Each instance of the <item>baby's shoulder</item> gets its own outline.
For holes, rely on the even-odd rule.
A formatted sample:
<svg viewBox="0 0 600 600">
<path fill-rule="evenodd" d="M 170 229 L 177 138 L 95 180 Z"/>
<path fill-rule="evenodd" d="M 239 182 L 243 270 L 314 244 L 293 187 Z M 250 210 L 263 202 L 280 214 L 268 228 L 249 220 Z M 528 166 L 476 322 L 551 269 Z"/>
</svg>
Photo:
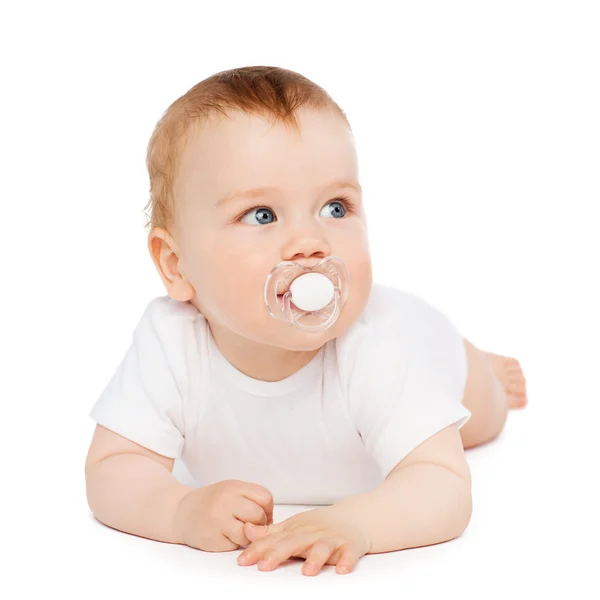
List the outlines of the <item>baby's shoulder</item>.
<svg viewBox="0 0 600 600">
<path fill-rule="evenodd" d="M 354 325 L 355 328 L 380 334 L 392 331 L 396 328 L 404 328 L 417 323 L 437 312 L 437 309 L 420 297 L 413 293 L 387 285 L 374 282 L 372 287 L 368 302 Z"/>
<path fill-rule="evenodd" d="M 176 322 L 184 323 L 189 322 L 193 323 L 200 315 L 199 311 L 189 302 L 178 301 L 166 295 L 156 297 L 149 301 L 142 315 L 140 322 L 160 324 L 167 323 L 171 325 Z"/>
<path fill-rule="evenodd" d="M 190 303 L 175 300 L 166 295 L 153 298 L 145 308 L 134 332 L 134 341 L 143 342 L 150 345 L 159 345 L 166 351 L 167 355 L 176 355 L 178 351 L 191 347 L 196 347 L 195 341 L 198 326 L 203 326 L 205 317 Z"/>
<path fill-rule="evenodd" d="M 454 324 L 441 309 L 413 293 L 381 284 L 374 284 L 367 305 L 353 326 L 344 334 L 335 340 L 341 379 L 347 382 L 349 389 L 359 390 L 355 397 L 363 397 L 368 391 L 381 393 L 396 386 L 411 371 L 415 377 L 429 376 L 432 372 L 447 373 L 447 377 L 454 377 L 457 362 L 455 357 L 460 356 L 461 366 L 463 352 L 460 334 Z"/>
<path fill-rule="evenodd" d="M 437 330 L 446 327 L 449 323 L 447 316 L 437 307 L 411 292 L 379 283 L 373 283 L 368 302 L 356 321 L 346 332 L 337 338 L 336 343 L 339 353 L 347 358 L 360 356 L 365 359 L 375 360 L 375 356 L 383 365 L 382 354 L 396 360 L 401 352 L 406 351 L 409 340 L 429 338 Z"/>
</svg>

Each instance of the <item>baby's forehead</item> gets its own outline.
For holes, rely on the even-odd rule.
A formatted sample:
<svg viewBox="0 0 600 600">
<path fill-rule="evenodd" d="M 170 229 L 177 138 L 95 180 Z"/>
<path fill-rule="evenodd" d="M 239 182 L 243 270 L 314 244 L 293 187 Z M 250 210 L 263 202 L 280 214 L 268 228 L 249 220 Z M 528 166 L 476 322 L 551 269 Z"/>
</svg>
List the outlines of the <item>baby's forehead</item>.
<svg viewBox="0 0 600 600">
<path fill-rule="evenodd" d="M 298 132 L 285 124 L 269 121 L 260 116 L 235 113 L 231 118 L 213 118 L 205 123 L 193 125 L 190 129 L 180 160 L 179 179 L 186 187 L 203 188 L 207 193 L 218 194 L 228 191 L 230 187 L 252 188 L 279 184 L 290 187 L 317 186 L 337 178 L 358 179 L 357 159 L 352 135 L 342 121 L 332 122 L 329 116 L 317 114 L 300 117 Z"/>
<path fill-rule="evenodd" d="M 188 146 L 195 150 L 204 149 L 210 152 L 224 146 L 230 151 L 234 151 L 240 146 L 247 144 L 258 144 L 262 147 L 268 144 L 284 147 L 299 147 L 309 145 L 327 146 L 333 144 L 354 149 L 354 137 L 347 123 L 337 114 L 321 109 L 311 109 L 303 108 L 295 112 L 296 125 L 276 117 L 244 112 L 237 110 L 228 112 L 222 115 L 211 115 L 201 121 L 197 120 L 190 123 L 187 129 Z"/>
</svg>

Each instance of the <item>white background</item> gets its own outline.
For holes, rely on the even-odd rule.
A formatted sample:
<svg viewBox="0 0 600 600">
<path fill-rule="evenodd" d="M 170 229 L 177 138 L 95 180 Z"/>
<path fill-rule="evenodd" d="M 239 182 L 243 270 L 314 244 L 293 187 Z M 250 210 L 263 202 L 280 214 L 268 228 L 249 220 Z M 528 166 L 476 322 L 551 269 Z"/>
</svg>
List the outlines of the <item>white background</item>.
<svg viewBox="0 0 600 600">
<path fill-rule="evenodd" d="M 262 596 L 285 589 L 286 595 L 365 594 L 415 598 L 524 598 L 554 592 L 576 598 L 598 598 L 598 475 L 600 252 L 598 207 L 600 199 L 600 18 L 597 2 L 496 2 L 146 2 L 20 2 L 0 13 L 2 218 L 1 407 L 3 559 L 1 597 L 130 598 Z M 473 475 L 474 513 L 468 529 L 459 539 L 437 546 L 363 557 L 353 573 L 340 577 L 330 565 L 314 578 L 301 575 L 301 560 L 269 572 L 236 565 L 237 552 L 209 553 L 130 536 L 103 526 L 93 519 L 85 498 L 84 461 L 94 424 L 86 415 L 122 357 L 141 312 L 152 297 L 166 293 L 147 252 L 142 210 L 149 196 L 144 152 L 153 126 L 169 104 L 202 79 L 218 71 L 248 65 L 274 65 L 298 71 L 324 87 L 347 113 L 355 133 L 370 230 L 375 279 L 417 293 L 443 310 L 470 340 L 484 349 L 519 358 L 527 374 L 530 406 L 511 414 L 500 438 L 467 454 Z M 275 507 L 275 523 L 307 507 Z"/>
</svg>

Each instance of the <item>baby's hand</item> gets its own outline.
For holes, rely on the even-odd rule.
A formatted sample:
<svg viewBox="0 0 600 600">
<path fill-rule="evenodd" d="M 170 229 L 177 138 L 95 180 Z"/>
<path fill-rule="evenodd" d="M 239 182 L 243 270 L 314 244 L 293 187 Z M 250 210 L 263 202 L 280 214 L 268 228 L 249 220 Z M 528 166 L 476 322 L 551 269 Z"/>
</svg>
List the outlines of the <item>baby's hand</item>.
<svg viewBox="0 0 600 600">
<path fill-rule="evenodd" d="M 246 535 L 253 543 L 238 556 L 238 563 L 242 565 L 251 565 L 260 560 L 258 568 L 262 570 L 272 570 L 291 556 L 306 558 L 303 568 L 304 575 L 317 575 L 324 564 L 337 565 L 337 574 L 346 573 L 352 570 L 360 558 L 369 552 L 371 544 L 366 535 L 357 527 L 340 516 L 333 505 L 299 513 L 280 523 L 268 526 L 257 526 L 247 523 L 244 528 Z"/>
<path fill-rule="evenodd" d="M 206 551 L 219 552 L 234 550 L 251 542 L 244 534 L 244 523 L 251 523 L 259 525 L 270 525 L 273 521 L 273 498 L 269 490 L 258 484 L 236 480 L 226 480 L 193 490 L 183 498 L 175 516 L 175 527 L 177 539 L 188 546 Z"/>
</svg>

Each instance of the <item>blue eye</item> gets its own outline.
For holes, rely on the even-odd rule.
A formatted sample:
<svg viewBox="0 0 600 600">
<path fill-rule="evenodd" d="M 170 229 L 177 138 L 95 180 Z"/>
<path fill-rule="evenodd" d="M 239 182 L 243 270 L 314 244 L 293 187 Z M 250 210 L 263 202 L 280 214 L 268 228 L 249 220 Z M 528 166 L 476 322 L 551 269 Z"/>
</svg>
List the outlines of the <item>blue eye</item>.
<svg viewBox="0 0 600 600">
<path fill-rule="evenodd" d="M 250 209 L 243 217 L 240 222 L 252 225 L 256 224 L 257 220 L 260 225 L 268 224 L 274 221 L 275 219 L 274 213 L 269 209 L 265 207 L 255 207 L 257 208 Z M 256 221 L 250 221 L 250 222 L 246 220 L 249 216 L 252 220 L 256 214 Z"/>
<path fill-rule="evenodd" d="M 272 223 L 277 220 L 273 211 L 267 207 L 261 206 L 255 206 L 247 211 L 239 220 L 242 223 L 253 225 L 264 225 Z M 320 213 L 321 217 L 338 219 L 346 216 L 347 212 L 354 214 L 354 204 L 344 197 L 340 197 L 341 202 L 336 200 L 328 202 L 323 208 Z"/>
<path fill-rule="evenodd" d="M 341 202 L 333 201 L 326 204 L 323 210 L 326 214 L 321 214 L 321 216 L 331 217 L 336 218 L 340 218 L 345 216 L 346 210 L 344 206 Z M 331 207 L 328 210 L 327 207 Z"/>
</svg>

